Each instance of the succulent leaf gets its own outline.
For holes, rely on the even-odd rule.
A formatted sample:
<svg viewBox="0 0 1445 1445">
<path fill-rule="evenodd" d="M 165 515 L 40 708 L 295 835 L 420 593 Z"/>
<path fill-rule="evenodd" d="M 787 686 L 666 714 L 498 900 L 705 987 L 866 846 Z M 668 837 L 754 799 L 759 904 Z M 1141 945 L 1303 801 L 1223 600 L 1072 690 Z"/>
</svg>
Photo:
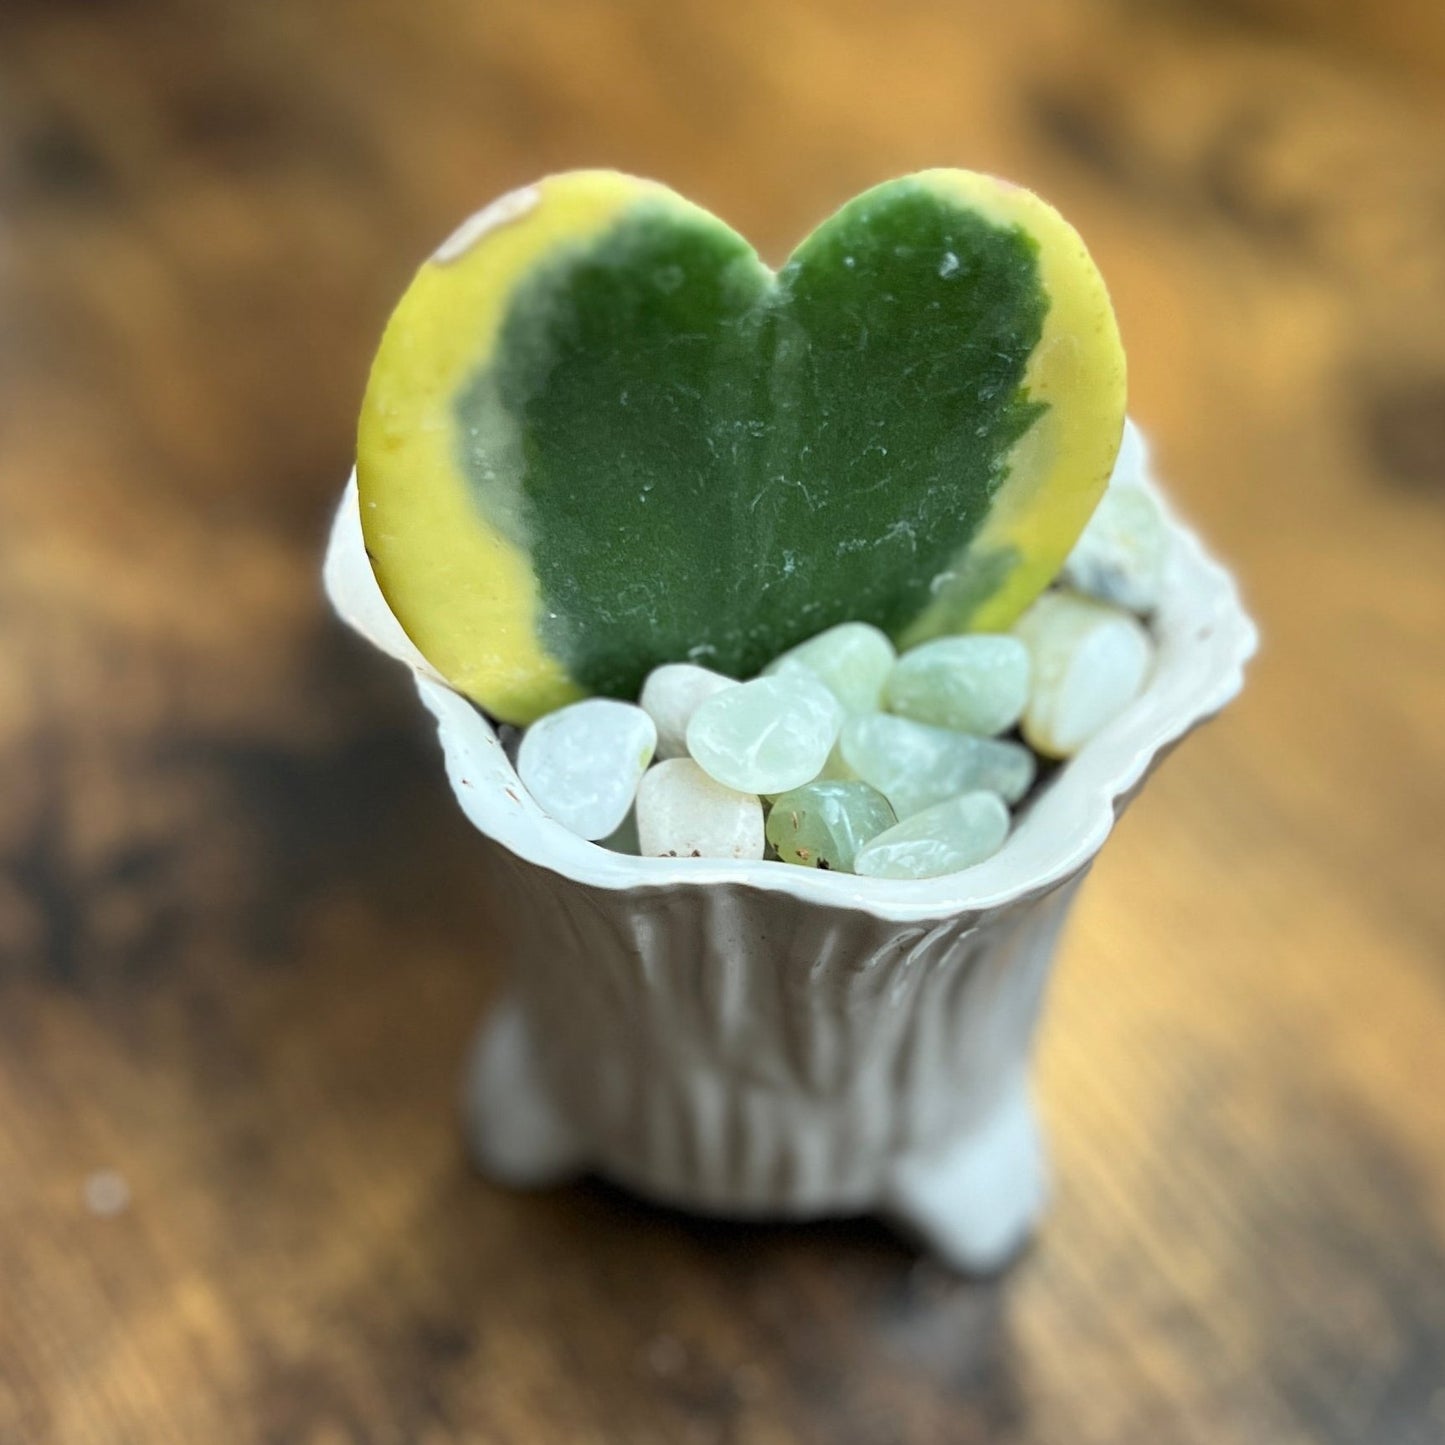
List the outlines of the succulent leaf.
<svg viewBox="0 0 1445 1445">
<path fill-rule="evenodd" d="M 907 645 L 941 633 L 1006 627 L 1053 577 L 1103 491 L 1119 441 L 1124 409 L 1123 353 L 1104 284 L 1075 231 L 1034 194 L 973 172 L 931 171 L 884 184 L 856 198 L 809 236 L 777 274 L 727 225 L 660 185 L 609 172 L 567 172 L 495 203 L 422 267 L 389 323 L 368 384 L 357 449 L 363 529 L 380 586 L 414 643 L 453 684 L 504 720 L 523 723 L 588 692 L 632 698 L 652 667 L 685 659 L 743 678 L 783 651 L 841 621 L 866 620 Z"/>
</svg>

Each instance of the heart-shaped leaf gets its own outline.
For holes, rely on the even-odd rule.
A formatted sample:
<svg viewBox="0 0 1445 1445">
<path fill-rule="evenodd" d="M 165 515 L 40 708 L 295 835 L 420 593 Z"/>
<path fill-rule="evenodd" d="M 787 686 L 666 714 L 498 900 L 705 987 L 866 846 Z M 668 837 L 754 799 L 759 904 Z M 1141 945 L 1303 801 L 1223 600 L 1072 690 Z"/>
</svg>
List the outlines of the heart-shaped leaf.
<svg viewBox="0 0 1445 1445">
<path fill-rule="evenodd" d="M 605 171 L 559 174 L 482 212 L 422 268 L 390 321 L 366 392 L 357 454 L 363 528 L 381 589 L 415 644 L 454 684 L 501 718 L 521 723 L 586 692 L 635 698 L 643 676 L 659 662 L 690 659 L 745 677 L 787 648 L 843 619 L 872 621 L 905 644 L 942 633 L 1007 626 L 1055 574 L 1105 486 L 1123 425 L 1125 364 L 1105 286 L 1075 231 L 1034 194 L 975 173 L 933 170 L 864 193 L 817 229 L 776 274 L 725 224 L 659 185 Z"/>
</svg>

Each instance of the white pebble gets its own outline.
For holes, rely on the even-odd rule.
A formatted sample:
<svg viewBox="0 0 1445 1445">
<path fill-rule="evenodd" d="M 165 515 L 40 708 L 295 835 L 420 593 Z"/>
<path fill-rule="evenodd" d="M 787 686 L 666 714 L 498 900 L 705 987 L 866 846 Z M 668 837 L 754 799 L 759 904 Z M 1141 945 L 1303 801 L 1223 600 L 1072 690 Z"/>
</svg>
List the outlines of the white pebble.
<svg viewBox="0 0 1445 1445">
<path fill-rule="evenodd" d="M 619 828 L 632 804 L 640 780 L 655 751 L 657 736 L 654 722 L 639 706 L 611 699 L 592 698 L 564 707 L 537 720 L 526 732 L 519 747 L 516 767 L 521 780 L 543 811 L 569 830 L 590 841 L 606 838 Z"/>
<path fill-rule="evenodd" d="M 832 627 L 782 654 L 764 668 L 765 676 L 788 671 L 798 667 L 807 668 L 823 682 L 851 714 L 873 711 L 879 707 L 882 688 L 897 656 L 889 638 L 877 627 L 861 622 L 846 622 Z"/>
<path fill-rule="evenodd" d="M 1055 758 L 1068 758 L 1127 708 L 1140 692 L 1151 665 L 1153 647 L 1146 630 L 1130 612 L 1060 590 L 1043 595 L 1016 625 L 1016 633 L 1029 649 L 1033 665 L 1033 686 L 1022 724 L 1023 735 L 1038 753 Z"/>
<path fill-rule="evenodd" d="M 1027 649 L 1013 636 L 992 634 L 977 634 L 941 638 L 918 646 L 900 658 L 887 679 L 883 696 L 890 711 L 919 722 L 983 736 L 992 736 L 1012 728 L 1020 718 L 1029 693 L 1030 660 Z"/>
<path fill-rule="evenodd" d="M 726 786 L 745 793 L 777 794 L 815 779 L 826 762 L 842 723 L 845 711 L 829 689 L 812 674 L 801 670 L 756 679 L 718 693 L 697 707 L 686 734 L 690 754 L 710 776 Z"/>
<path fill-rule="evenodd" d="M 960 871 L 986 859 L 998 850 L 1008 835 L 1011 816 L 1002 799 L 989 791 L 976 791 L 933 805 L 879 834 L 857 851 L 853 870 L 860 875 L 885 878 L 928 878 Z"/>
<path fill-rule="evenodd" d="M 1076 590 L 1143 615 L 1158 606 L 1168 544 L 1168 527 L 1159 503 L 1143 484 L 1147 468 L 1143 439 L 1132 423 L 1126 423 L 1124 438 L 1109 486 L 1065 563 L 1060 579 Z"/>
<path fill-rule="evenodd" d="M 738 685 L 735 680 L 702 667 L 686 663 L 672 663 L 659 666 L 649 674 L 642 687 L 639 704 L 653 719 L 658 733 L 657 758 L 664 759 L 687 756 L 686 731 L 692 715 L 703 701 L 721 691 Z"/>
<path fill-rule="evenodd" d="M 755 794 L 735 791 L 714 780 L 690 758 L 675 758 L 661 762 L 646 773 L 638 789 L 636 811 L 640 854 L 648 856 L 761 859 L 765 848 L 764 816 L 761 802 Z"/>
</svg>

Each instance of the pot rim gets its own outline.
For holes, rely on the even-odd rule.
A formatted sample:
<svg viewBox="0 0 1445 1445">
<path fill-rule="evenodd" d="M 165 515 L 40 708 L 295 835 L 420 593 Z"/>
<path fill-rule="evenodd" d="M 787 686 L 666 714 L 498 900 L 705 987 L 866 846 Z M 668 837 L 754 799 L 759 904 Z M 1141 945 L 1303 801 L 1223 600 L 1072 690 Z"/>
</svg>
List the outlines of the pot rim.
<svg viewBox="0 0 1445 1445">
<path fill-rule="evenodd" d="M 520 858 L 577 883 L 616 892 L 733 885 L 751 890 L 786 894 L 810 904 L 861 911 L 892 922 L 912 922 L 1002 909 L 1048 892 L 1087 867 L 1108 837 L 1118 813 L 1161 755 L 1237 695 L 1259 638 L 1230 573 L 1212 558 L 1148 478 L 1143 481 L 1164 507 L 1170 538 L 1161 603 L 1152 622 L 1157 655 L 1147 688 L 1126 710 L 1065 763 L 1022 811 L 1001 851 L 982 863 L 955 874 L 927 880 L 886 880 L 791 867 L 773 861 L 635 857 L 581 839 L 545 815 L 523 787 L 489 720 L 473 703 L 453 690 L 411 643 L 381 594 L 365 551 L 354 470 L 332 526 L 324 567 L 325 591 L 338 616 L 372 644 L 412 669 L 421 699 L 436 719 L 450 781 L 465 814 L 478 829 Z"/>
</svg>

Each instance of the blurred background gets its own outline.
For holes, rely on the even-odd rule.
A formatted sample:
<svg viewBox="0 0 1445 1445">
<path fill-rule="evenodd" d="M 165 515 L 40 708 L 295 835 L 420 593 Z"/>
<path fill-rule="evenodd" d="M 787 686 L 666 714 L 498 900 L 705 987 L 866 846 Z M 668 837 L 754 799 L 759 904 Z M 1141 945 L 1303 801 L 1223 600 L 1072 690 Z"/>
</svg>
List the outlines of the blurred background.
<svg viewBox="0 0 1445 1445">
<path fill-rule="evenodd" d="M 1445 1438 L 1445 666 L 1445 13 L 1438 0 L 895 0 L 669 0 L 4 0 L 0 5 L 0 1441 L 5 1445 L 520 1442 L 1136 1445 L 1430 1445 Z M 1131 402 L 1177 504 L 1236 567 L 1266 642 L 1242 702 L 1167 763 L 1103 855 L 1073 921 L 1041 1046 L 1041 1093 L 1057 1162 L 1057 1204 L 1038 1246 L 1004 1282 L 959 1282 L 865 1221 L 791 1230 L 700 1225 L 590 1185 L 523 1199 L 484 1186 L 464 1164 L 452 1107 L 468 1030 L 499 982 L 481 844 L 458 817 L 407 679 L 328 620 L 317 585 L 323 534 L 352 460 L 354 418 L 379 328 L 421 257 L 482 202 L 551 169 L 603 164 L 658 177 L 725 216 L 775 262 L 827 211 L 882 177 L 940 163 L 997 171 L 1042 191 L 1081 229 L 1110 283 L 1131 357 Z"/>
</svg>

